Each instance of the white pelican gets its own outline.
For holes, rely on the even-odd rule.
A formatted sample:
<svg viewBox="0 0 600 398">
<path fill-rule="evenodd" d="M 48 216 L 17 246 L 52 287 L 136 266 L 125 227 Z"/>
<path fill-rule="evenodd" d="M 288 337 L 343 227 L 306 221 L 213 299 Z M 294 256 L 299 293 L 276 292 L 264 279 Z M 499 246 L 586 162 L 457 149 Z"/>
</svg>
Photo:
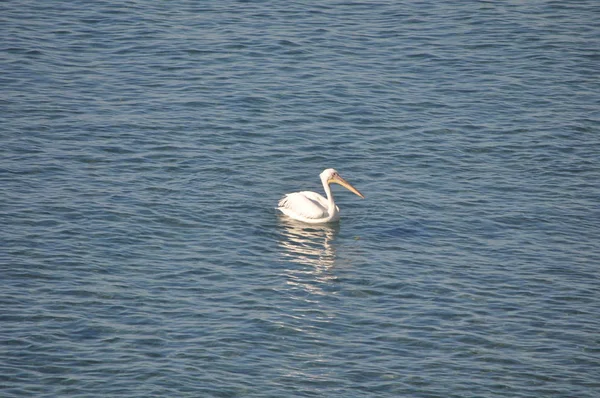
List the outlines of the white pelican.
<svg viewBox="0 0 600 398">
<path fill-rule="evenodd" d="M 333 169 L 325 169 L 320 176 L 327 198 L 317 193 L 309 191 L 296 192 L 285 195 L 278 203 L 278 209 L 290 218 L 300 221 L 313 224 L 330 222 L 339 220 L 339 209 L 336 205 L 330 187 L 330 183 L 336 183 L 343 186 L 352 192 L 364 199 L 364 196 L 356 189 L 339 175 L 337 171 Z"/>
</svg>

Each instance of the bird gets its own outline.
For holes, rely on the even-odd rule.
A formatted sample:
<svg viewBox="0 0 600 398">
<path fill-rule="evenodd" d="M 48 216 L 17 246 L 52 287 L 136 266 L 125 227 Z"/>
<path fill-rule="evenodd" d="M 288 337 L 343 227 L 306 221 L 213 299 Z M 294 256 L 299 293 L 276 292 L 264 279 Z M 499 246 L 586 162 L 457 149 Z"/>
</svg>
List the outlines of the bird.
<svg viewBox="0 0 600 398">
<path fill-rule="evenodd" d="M 360 192 L 344 179 L 339 174 L 335 169 L 330 168 L 325 170 L 320 174 L 320 178 L 327 196 L 326 198 L 316 192 L 306 191 L 290 193 L 283 196 L 278 203 L 278 209 L 287 216 L 295 220 L 312 224 L 317 224 L 338 221 L 340 210 L 336 205 L 331 191 L 330 184 L 335 183 L 341 185 L 360 197 L 364 199 L 364 197 Z"/>
</svg>

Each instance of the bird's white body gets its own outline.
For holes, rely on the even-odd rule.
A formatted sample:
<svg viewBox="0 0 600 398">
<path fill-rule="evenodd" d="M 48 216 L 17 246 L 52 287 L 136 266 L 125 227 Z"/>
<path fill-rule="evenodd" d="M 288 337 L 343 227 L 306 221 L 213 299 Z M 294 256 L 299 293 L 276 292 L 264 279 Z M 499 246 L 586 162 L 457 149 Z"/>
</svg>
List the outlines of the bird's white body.
<svg viewBox="0 0 600 398">
<path fill-rule="evenodd" d="M 296 192 L 285 195 L 278 203 L 278 209 L 284 214 L 293 219 L 307 223 L 314 224 L 332 222 L 339 220 L 339 207 L 335 204 L 333 195 L 329 184 L 336 183 L 345 187 L 362 198 L 365 198 L 362 194 L 340 176 L 336 170 L 332 169 L 326 169 L 320 176 L 327 198 L 315 192 L 308 191 Z"/>
<path fill-rule="evenodd" d="M 296 220 L 308 223 L 322 223 L 335 221 L 339 220 L 339 209 L 337 205 L 330 206 L 327 199 L 318 193 L 309 191 L 304 191 L 287 194 L 279 201 L 278 208 L 282 213 Z"/>
</svg>

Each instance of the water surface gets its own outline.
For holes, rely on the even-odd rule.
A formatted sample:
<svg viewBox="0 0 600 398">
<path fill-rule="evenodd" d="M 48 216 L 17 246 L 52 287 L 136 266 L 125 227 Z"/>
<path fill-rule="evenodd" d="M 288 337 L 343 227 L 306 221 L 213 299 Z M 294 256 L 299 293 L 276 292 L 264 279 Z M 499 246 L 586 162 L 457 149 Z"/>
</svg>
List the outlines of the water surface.
<svg viewBox="0 0 600 398">
<path fill-rule="evenodd" d="M 600 75 L 600 7 L 595 1 L 565 2 L 344 2 L 100 2 L 6 2 L 1 8 L 0 220 L 1 396 L 223 396 L 596 397 L 600 388 L 600 281 L 598 277 L 600 221 Z M 367 196 L 364 201 L 335 185 L 334 192 L 343 217 L 338 224 L 308 227 L 279 216 L 274 208 L 281 194 L 298 190 L 321 190 L 318 174 L 332 166 Z"/>
</svg>

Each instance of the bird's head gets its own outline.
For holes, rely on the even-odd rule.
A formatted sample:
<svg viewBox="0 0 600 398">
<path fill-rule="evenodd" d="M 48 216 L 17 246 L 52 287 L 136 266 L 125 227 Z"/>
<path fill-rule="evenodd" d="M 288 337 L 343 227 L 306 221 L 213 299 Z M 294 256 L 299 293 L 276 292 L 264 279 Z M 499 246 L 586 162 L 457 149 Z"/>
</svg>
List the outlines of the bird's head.
<svg viewBox="0 0 600 398">
<path fill-rule="evenodd" d="M 343 179 L 335 169 L 330 168 L 323 171 L 320 175 L 322 181 L 327 184 L 335 183 L 342 186 L 364 199 L 364 196 L 360 192 L 344 179 Z"/>
</svg>

